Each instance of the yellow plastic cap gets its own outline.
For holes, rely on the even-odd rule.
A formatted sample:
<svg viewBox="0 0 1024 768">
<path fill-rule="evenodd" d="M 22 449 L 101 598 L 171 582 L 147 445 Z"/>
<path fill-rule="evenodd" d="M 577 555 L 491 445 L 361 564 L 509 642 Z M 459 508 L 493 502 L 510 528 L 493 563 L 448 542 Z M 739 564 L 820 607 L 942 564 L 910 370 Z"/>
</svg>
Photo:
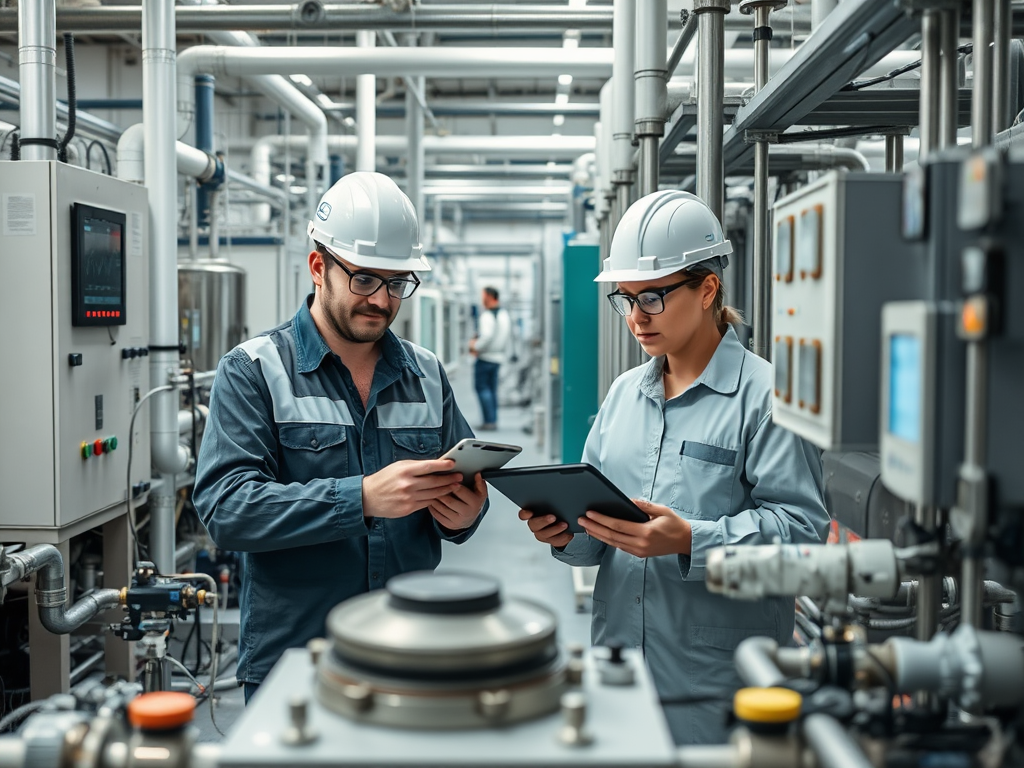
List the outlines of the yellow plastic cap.
<svg viewBox="0 0 1024 768">
<path fill-rule="evenodd" d="M 774 687 L 772 688 L 741 688 L 734 696 L 734 714 L 740 720 L 753 723 L 788 723 L 798 718 L 801 712 L 802 700 L 801 695 L 788 689 Z"/>
<path fill-rule="evenodd" d="M 153 692 L 142 694 L 129 703 L 127 712 L 130 723 L 139 728 L 150 730 L 168 730 L 184 726 L 194 718 L 195 699 L 186 693 L 176 692 Z"/>
</svg>

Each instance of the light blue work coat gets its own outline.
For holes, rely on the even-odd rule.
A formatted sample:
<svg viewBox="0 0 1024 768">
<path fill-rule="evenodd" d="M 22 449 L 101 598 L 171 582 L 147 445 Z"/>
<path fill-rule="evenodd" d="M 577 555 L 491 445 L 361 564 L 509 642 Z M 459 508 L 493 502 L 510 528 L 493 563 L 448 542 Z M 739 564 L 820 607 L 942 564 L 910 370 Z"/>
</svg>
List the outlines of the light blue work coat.
<svg viewBox="0 0 1024 768">
<path fill-rule="evenodd" d="M 704 583 L 706 551 L 727 544 L 812 543 L 825 540 L 829 521 L 823 500 L 820 451 L 787 430 L 773 424 L 771 404 L 772 365 L 744 349 L 730 326 L 703 374 L 684 392 L 666 403 L 662 377 L 664 358 L 657 358 L 620 376 L 611 387 L 588 438 L 582 459 L 598 468 L 627 495 L 667 506 L 691 523 L 692 555 L 638 558 L 578 533 L 563 551 L 553 550 L 555 558 L 572 565 L 600 565 L 594 596 L 592 640 L 596 646 L 614 640 L 643 650 L 677 743 L 712 743 L 726 741 L 725 716 L 735 689 L 742 686 L 733 666 L 733 651 L 744 638 L 761 634 L 791 645 L 794 620 L 794 598 L 780 597 L 751 602 L 735 601 L 709 592 Z"/>
</svg>

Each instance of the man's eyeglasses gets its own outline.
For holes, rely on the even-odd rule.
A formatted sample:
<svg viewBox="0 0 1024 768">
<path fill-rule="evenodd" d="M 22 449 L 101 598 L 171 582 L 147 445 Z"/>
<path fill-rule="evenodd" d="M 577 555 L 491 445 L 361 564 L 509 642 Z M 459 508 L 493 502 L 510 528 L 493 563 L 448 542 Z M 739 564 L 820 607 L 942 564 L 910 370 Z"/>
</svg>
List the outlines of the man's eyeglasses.
<svg viewBox="0 0 1024 768">
<path fill-rule="evenodd" d="M 649 315 L 661 314 L 665 310 L 664 301 L 664 296 L 680 287 L 698 285 L 703 282 L 704 276 L 687 280 L 664 287 L 647 289 L 634 296 L 618 291 L 607 295 L 608 300 L 617 313 L 623 316 L 630 315 L 633 305 L 637 305 L 642 312 Z"/>
<path fill-rule="evenodd" d="M 409 273 L 408 277 L 397 277 L 386 278 L 369 271 L 360 270 L 355 272 L 351 271 L 328 249 L 324 248 L 324 252 L 349 276 L 349 290 L 354 294 L 362 296 L 370 296 L 376 293 L 386 283 L 388 294 L 392 297 L 398 299 L 405 299 L 410 298 L 421 283 L 414 273 Z"/>
</svg>

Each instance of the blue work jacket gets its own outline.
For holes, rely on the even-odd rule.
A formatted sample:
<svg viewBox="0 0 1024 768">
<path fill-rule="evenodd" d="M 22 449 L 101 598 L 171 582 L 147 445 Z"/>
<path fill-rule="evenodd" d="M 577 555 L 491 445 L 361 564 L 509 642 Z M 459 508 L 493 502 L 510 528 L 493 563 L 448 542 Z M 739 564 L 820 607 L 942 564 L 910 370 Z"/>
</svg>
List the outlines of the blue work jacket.
<svg viewBox="0 0 1024 768">
<path fill-rule="evenodd" d="M 441 560 L 441 539 L 463 543 L 479 524 L 449 537 L 425 509 L 399 519 L 363 518 L 361 479 L 400 459 L 435 459 L 460 440 L 474 435 L 457 406 L 442 368 L 434 354 L 387 331 L 365 410 L 349 372 L 320 335 L 309 312 L 309 298 L 291 321 L 234 349 L 221 360 L 212 389 L 209 419 L 199 457 L 194 496 L 196 509 L 218 547 L 244 553 L 238 680 L 259 684 L 284 651 L 325 635 L 325 619 L 330 609 L 346 599 L 384 586 L 389 578 L 405 572 L 435 568 Z"/>
<path fill-rule="evenodd" d="M 592 636 L 595 646 L 614 640 L 643 650 L 677 743 L 709 743 L 725 741 L 724 715 L 740 682 L 733 665 L 733 652 L 741 640 L 753 635 L 766 635 L 785 645 L 791 645 L 794 621 L 794 598 L 782 597 L 750 602 L 732 600 L 709 592 L 704 584 L 705 558 L 708 549 L 728 544 L 815 543 L 824 540 L 830 520 L 823 503 L 820 451 L 772 421 L 771 402 L 772 366 L 743 348 L 731 326 L 702 374 L 686 391 L 666 402 L 662 378 L 664 358 L 657 358 L 620 376 L 611 387 L 585 445 L 583 460 L 598 468 L 627 495 L 670 507 L 692 526 L 692 555 L 638 558 L 578 533 L 563 551 L 553 550 L 554 557 L 573 565 L 600 565 L 594 594 Z"/>
</svg>

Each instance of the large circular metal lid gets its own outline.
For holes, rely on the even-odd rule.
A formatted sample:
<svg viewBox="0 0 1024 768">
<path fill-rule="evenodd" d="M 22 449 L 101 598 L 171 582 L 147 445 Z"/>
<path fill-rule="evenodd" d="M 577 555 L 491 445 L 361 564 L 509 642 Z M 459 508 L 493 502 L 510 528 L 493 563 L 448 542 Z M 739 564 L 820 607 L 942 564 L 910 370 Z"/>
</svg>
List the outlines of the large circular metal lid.
<svg viewBox="0 0 1024 768">
<path fill-rule="evenodd" d="M 475 674 L 501 672 L 518 666 L 548 663 L 556 654 L 556 617 L 544 607 L 519 599 L 501 600 L 498 582 L 491 577 L 469 573 L 450 572 L 444 573 L 418 572 L 392 578 L 385 589 L 353 598 L 333 609 L 326 620 L 335 655 L 344 663 L 397 676 L 445 673 Z"/>
</svg>

